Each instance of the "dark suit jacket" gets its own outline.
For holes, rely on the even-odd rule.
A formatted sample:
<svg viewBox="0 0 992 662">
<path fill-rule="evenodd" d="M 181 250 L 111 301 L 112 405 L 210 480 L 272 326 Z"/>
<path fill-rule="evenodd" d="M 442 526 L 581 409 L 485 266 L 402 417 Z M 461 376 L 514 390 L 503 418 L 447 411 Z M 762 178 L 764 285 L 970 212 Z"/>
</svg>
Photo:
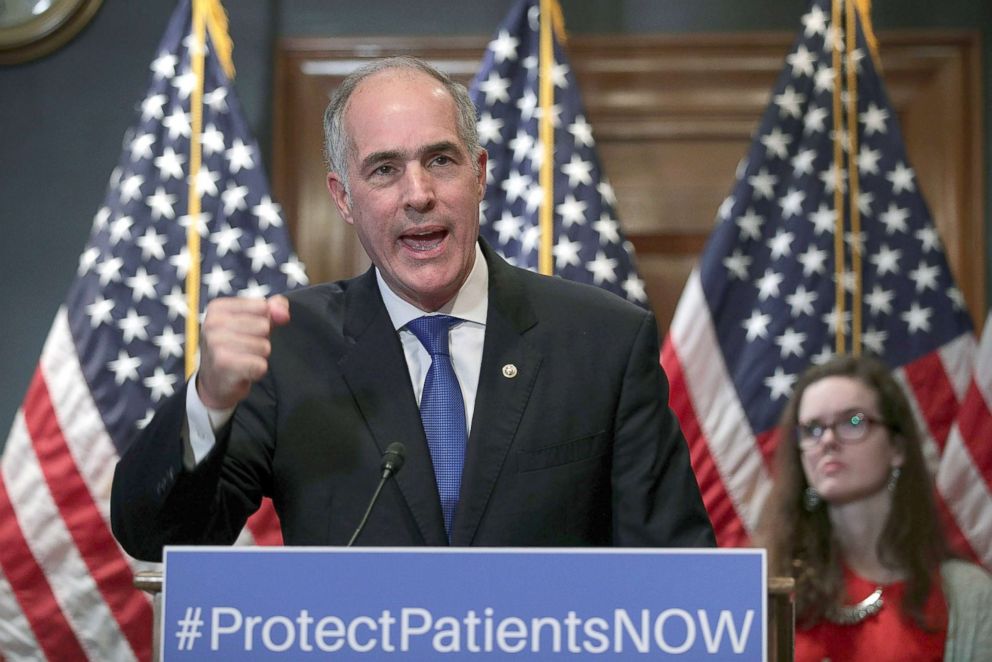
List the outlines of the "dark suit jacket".
<svg viewBox="0 0 992 662">
<path fill-rule="evenodd" d="M 490 298 L 475 412 L 467 445 L 460 499 L 451 534 L 452 546 L 709 546 L 715 542 L 689 461 L 686 443 L 668 403 L 668 385 L 661 368 L 654 316 L 600 289 L 533 274 L 510 266 L 482 244 L 490 272 Z M 273 331 L 270 370 L 240 405 L 210 454 L 191 471 L 184 466 L 185 388 L 169 399 L 119 463 L 114 478 L 111 506 L 113 531 L 126 550 L 138 558 L 158 560 L 164 544 L 220 544 L 233 542 L 262 497 L 271 496 L 279 515 L 285 542 L 291 545 L 343 545 L 356 528 L 377 482 L 382 451 L 393 441 L 402 441 L 408 447 L 405 467 L 386 487 L 358 543 L 366 545 L 448 545 L 431 461 L 401 344 L 380 297 L 373 270 L 357 278 L 290 293 L 292 322 Z M 516 377 L 504 376 L 503 365 L 516 365 Z"/>
</svg>

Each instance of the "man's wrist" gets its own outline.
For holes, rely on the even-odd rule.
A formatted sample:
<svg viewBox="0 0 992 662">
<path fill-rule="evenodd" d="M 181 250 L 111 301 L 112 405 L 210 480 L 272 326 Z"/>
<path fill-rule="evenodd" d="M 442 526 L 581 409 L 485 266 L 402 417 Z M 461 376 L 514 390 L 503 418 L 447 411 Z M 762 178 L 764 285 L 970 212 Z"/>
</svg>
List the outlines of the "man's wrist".
<svg viewBox="0 0 992 662">
<path fill-rule="evenodd" d="M 197 374 L 193 374 L 188 385 L 186 403 L 186 413 L 189 435 L 189 442 L 193 455 L 195 463 L 199 463 L 212 449 L 216 443 L 216 435 L 232 417 L 235 408 L 219 409 L 208 407 L 201 399 L 197 389 Z"/>
</svg>

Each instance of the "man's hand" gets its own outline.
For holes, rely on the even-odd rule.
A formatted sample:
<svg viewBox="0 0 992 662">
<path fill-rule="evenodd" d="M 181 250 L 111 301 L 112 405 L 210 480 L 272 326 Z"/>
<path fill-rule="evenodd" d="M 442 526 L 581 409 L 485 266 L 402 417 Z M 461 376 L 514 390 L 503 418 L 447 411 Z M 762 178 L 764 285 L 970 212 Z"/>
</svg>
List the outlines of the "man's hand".
<svg viewBox="0 0 992 662">
<path fill-rule="evenodd" d="M 271 350 L 270 335 L 273 327 L 288 323 L 290 316 L 288 300 L 281 294 L 267 299 L 232 298 L 217 298 L 208 304 L 201 336 L 201 360 L 197 380 L 197 391 L 204 405 L 212 409 L 230 409 L 246 397 L 253 382 L 258 381 L 268 371 L 268 360 Z"/>
</svg>

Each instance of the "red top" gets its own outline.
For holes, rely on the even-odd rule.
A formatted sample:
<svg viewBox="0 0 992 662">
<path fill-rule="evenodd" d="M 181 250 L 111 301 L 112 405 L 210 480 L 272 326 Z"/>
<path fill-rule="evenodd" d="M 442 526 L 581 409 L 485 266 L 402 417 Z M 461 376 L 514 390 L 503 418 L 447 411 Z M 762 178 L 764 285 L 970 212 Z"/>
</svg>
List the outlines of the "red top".
<svg viewBox="0 0 992 662">
<path fill-rule="evenodd" d="M 902 613 L 900 606 L 905 590 L 905 582 L 900 582 L 882 586 L 884 605 L 879 612 L 854 625 L 838 625 L 825 620 L 808 629 L 796 629 L 796 662 L 838 662 L 864 660 L 881 662 L 939 661 L 943 659 L 947 621 L 947 605 L 938 579 L 934 584 L 924 608 L 927 623 L 936 628 L 932 631 L 924 631 L 911 619 Z M 849 599 L 845 604 L 856 604 L 873 593 L 878 586 L 845 569 L 845 584 Z"/>
</svg>

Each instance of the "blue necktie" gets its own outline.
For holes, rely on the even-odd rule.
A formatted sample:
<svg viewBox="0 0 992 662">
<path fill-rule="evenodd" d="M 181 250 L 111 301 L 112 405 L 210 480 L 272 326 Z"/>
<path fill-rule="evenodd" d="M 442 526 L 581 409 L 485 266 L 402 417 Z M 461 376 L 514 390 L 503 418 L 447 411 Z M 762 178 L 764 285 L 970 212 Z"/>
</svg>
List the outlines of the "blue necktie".
<svg viewBox="0 0 992 662">
<path fill-rule="evenodd" d="M 446 530 L 450 538 L 451 527 L 459 496 L 467 434 L 465 410 L 460 388 L 450 358 L 448 337 L 450 326 L 459 322 L 457 318 L 444 315 L 423 316 L 411 321 L 406 325 L 417 337 L 431 356 L 432 362 L 427 374 L 420 403 L 421 415 L 432 459 Z"/>
</svg>

